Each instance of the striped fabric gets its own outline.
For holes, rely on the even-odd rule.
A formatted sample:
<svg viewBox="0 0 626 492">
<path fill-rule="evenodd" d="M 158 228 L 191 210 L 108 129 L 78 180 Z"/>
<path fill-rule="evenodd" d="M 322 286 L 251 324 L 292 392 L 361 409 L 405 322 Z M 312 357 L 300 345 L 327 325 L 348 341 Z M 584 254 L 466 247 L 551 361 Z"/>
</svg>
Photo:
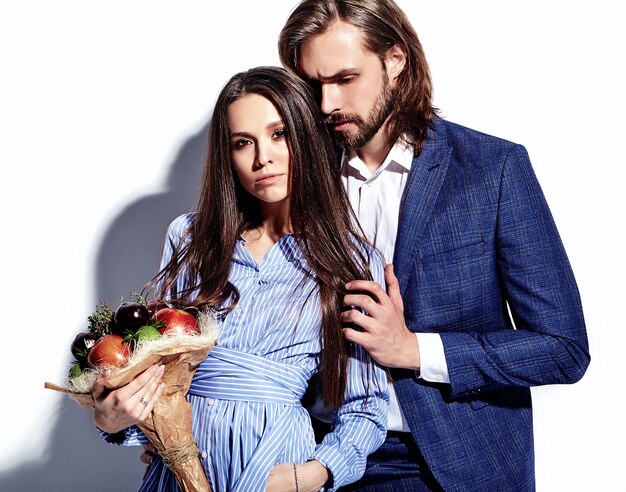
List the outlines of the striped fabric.
<svg viewBox="0 0 626 492">
<path fill-rule="evenodd" d="M 302 463 L 315 458 L 331 471 L 334 488 L 355 481 L 363 474 L 367 455 L 381 445 L 385 435 L 388 397 L 385 374 L 377 365 L 368 363 L 369 355 L 358 347 L 350 363 L 345 403 L 337 412 L 334 429 L 321 444 L 316 445 L 308 412 L 299 403 L 311 377 L 319 371 L 321 316 L 315 282 L 305 274 L 307 266 L 299 250 L 294 235 L 282 236 L 259 265 L 245 248 L 243 238 L 238 242 L 234 251 L 230 279 L 241 295 L 238 306 L 220 320 L 221 328 L 218 344 L 197 370 L 188 395 L 194 418 L 194 433 L 201 455 L 201 460 L 214 491 L 263 491 L 271 468 L 278 463 Z M 140 491 L 175 491 L 179 489 L 172 475 L 157 458 L 144 479 Z M 192 213 L 177 218 L 170 227 L 164 251 L 163 264 L 170 259 L 173 245 L 177 244 L 193 219 Z M 372 253 L 372 274 L 380 284 L 384 281 L 382 259 Z M 134 428 L 129 428 L 125 445 L 140 444 L 146 439 Z M 182 277 L 177 288 L 182 289 L 187 281 Z"/>
<path fill-rule="evenodd" d="M 300 405 L 300 401 L 307 387 L 306 371 L 300 366 L 271 361 L 258 356 L 218 346 L 209 353 L 207 358 L 198 368 L 191 386 L 189 392 L 195 395 L 226 400 L 249 401 L 275 403 L 285 405 Z"/>
</svg>

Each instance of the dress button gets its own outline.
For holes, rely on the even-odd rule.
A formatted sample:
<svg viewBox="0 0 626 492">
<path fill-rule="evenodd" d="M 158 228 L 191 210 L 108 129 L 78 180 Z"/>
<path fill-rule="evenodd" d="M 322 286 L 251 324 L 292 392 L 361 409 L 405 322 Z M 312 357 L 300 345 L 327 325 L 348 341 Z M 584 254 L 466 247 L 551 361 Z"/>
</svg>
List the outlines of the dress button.
<svg viewBox="0 0 626 492">
<path fill-rule="evenodd" d="M 441 374 L 436 374 L 435 377 L 436 381 L 441 382 L 444 380 L 443 375 Z"/>
<path fill-rule="evenodd" d="M 201 455 L 203 459 L 206 459 L 208 455 L 206 451 L 202 451 Z"/>
<path fill-rule="evenodd" d="M 215 400 L 211 398 L 210 397 L 207 401 L 207 405 L 212 406 L 215 402 Z"/>
</svg>

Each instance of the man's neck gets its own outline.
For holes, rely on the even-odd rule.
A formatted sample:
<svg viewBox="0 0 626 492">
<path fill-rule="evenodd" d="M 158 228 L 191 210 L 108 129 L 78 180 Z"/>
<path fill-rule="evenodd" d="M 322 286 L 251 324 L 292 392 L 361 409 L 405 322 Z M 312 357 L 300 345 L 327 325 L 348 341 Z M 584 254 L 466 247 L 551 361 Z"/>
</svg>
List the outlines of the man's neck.
<svg viewBox="0 0 626 492">
<path fill-rule="evenodd" d="M 382 164 L 393 146 L 394 142 L 388 141 L 383 126 L 367 144 L 357 150 L 356 152 L 358 156 L 368 169 L 370 172 L 374 173 Z"/>
</svg>

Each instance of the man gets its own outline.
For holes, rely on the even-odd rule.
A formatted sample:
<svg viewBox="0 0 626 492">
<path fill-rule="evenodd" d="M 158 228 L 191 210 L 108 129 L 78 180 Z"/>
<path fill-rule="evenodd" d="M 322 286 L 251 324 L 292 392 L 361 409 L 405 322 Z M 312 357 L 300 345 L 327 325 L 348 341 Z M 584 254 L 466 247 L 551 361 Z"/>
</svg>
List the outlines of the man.
<svg viewBox="0 0 626 492">
<path fill-rule="evenodd" d="M 590 362 L 582 309 L 574 277 L 549 210 L 523 147 L 441 120 L 432 105 L 430 75 L 418 37 L 405 15 L 392 0 L 303 0 L 292 12 L 279 37 L 279 51 L 283 65 L 308 81 L 318 93 L 322 112 L 338 145 L 342 147 L 341 171 L 350 199 L 367 237 L 394 263 L 386 269 L 387 292 L 372 282 L 356 281 L 345 286 L 350 291 L 366 291 L 372 295 L 347 294 L 345 304 L 362 308 L 368 315 L 356 310 L 345 311 L 343 321 L 360 325 L 363 331 L 345 328 L 345 338 L 365 347 L 380 364 L 390 367 L 395 393 L 390 409 L 388 438 L 380 450 L 369 457 L 366 475 L 353 490 L 469 490 L 473 491 L 534 490 L 534 459 L 530 386 L 578 382 Z"/>
</svg>

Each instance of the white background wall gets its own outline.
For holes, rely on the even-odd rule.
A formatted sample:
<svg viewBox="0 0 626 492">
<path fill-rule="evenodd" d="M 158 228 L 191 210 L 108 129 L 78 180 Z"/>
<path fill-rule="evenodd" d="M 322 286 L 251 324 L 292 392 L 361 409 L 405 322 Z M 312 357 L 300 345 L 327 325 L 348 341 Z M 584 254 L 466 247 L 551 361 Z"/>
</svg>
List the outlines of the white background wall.
<svg viewBox="0 0 626 492">
<path fill-rule="evenodd" d="M 63 383 L 70 360 L 69 346 L 76 332 L 86 329 L 86 318 L 100 298 L 109 302 L 140 288 L 156 269 L 162 238 L 169 220 L 192 206 L 202 158 L 204 133 L 217 92 L 234 72 L 261 64 L 277 64 L 276 38 L 295 0 L 208 2 L 117 1 L 101 2 L 32 0 L 0 3 L 0 210 L 2 214 L 1 320 L 0 491 L 133 490 L 143 473 L 136 449 L 120 449 L 103 444 L 95 434 L 89 415 L 67 398 L 42 388 L 44 380 Z M 526 145 L 559 227 L 579 283 L 587 320 L 593 362 L 583 380 L 575 385 L 534 389 L 537 479 L 538 491 L 626 490 L 623 477 L 625 424 L 618 400 L 623 383 L 624 305 L 624 140 L 624 51 L 626 40 L 617 0 L 503 2 L 486 0 L 434 2 L 399 0 L 418 31 L 432 68 L 437 105 L 446 118 Z"/>
</svg>

